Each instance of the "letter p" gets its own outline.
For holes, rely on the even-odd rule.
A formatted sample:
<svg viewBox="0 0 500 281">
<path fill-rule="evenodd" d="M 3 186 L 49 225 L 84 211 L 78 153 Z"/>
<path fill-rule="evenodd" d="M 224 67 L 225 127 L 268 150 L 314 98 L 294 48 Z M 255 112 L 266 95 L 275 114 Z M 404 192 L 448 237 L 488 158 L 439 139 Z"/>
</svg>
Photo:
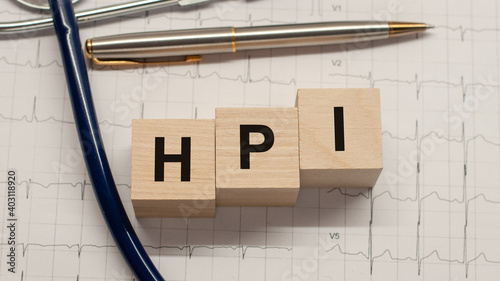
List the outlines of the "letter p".
<svg viewBox="0 0 500 281">
<path fill-rule="evenodd" d="M 264 152 L 269 150 L 273 146 L 274 142 L 274 134 L 272 130 L 268 126 L 262 125 L 240 125 L 240 169 L 250 169 L 250 152 Z M 264 140 L 261 144 L 255 145 L 250 145 L 250 133 L 260 133 L 264 136 Z"/>
</svg>

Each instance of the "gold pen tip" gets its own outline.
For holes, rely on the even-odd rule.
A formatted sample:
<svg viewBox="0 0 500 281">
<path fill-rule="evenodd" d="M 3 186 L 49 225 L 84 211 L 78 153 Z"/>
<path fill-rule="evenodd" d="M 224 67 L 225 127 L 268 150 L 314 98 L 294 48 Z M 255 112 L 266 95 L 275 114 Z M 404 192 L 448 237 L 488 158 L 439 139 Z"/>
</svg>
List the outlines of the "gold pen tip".
<svg viewBox="0 0 500 281">
<path fill-rule="evenodd" d="M 422 23 L 406 22 L 389 22 L 389 37 L 396 37 L 411 34 L 422 32 L 430 28 L 434 28 L 434 25 Z"/>
</svg>

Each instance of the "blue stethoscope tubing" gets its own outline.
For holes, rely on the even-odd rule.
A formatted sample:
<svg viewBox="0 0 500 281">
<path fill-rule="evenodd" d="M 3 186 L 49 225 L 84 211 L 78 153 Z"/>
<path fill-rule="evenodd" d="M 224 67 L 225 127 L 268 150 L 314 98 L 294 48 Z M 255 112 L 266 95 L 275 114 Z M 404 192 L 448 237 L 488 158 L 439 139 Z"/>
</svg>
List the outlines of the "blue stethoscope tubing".
<svg viewBox="0 0 500 281">
<path fill-rule="evenodd" d="M 55 29 L 59 44 L 75 121 L 89 176 L 93 186 L 96 197 L 103 215 L 118 247 L 131 269 L 139 280 L 164 280 L 148 256 L 136 234 L 129 220 L 118 193 L 109 165 L 101 137 L 95 110 L 93 103 L 85 60 L 73 8 L 70 0 L 49 0 Z"/>
</svg>

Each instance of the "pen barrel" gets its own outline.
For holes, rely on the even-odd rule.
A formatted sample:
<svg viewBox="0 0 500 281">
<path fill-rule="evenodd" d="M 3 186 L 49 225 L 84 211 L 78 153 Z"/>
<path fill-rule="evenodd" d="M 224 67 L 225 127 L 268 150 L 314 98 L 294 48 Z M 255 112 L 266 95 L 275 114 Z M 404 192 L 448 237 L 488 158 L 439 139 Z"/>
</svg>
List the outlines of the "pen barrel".
<svg viewBox="0 0 500 281">
<path fill-rule="evenodd" d="M 298 24 L 237 28 L 227 27 L 136 33 L 93 38 L 87 42 L 87 52 L 93 59 L 119 60 L 128 59 L 141 59 L 171 57 L 179 56 L 234 52 L 238 50 L 247 50 L 271 48 L 313 46 L 344 43 L 349 43 L 388 38 L 390 31 L 388 22 L 362 21 L 348 22 L 333 22 Z"/>
<path fill-rule="evenodd" d="M 220 28 L 212 28 L 181 30 L 169 31 L 136 33 L 93 38 L 91 41 L 91 53 L 94 58 L 117 59 L 134 59 L 181 56 L 188 55 L 233 52 L 234 32 L 232 27 L 224 27 Z"/>
<path fill-rule="evenodd" d="M 351 43 L 381 39 L 385 39 L 389 37 L 389 24 L 386 22 L 364 21 L 351 21 L 347 22 L 331 22 L 300 24 L 255 27 L 235 28 L 236 51 L 271 48 L 297 47 L 327 45 L 332 44 Z"/>
</svg>

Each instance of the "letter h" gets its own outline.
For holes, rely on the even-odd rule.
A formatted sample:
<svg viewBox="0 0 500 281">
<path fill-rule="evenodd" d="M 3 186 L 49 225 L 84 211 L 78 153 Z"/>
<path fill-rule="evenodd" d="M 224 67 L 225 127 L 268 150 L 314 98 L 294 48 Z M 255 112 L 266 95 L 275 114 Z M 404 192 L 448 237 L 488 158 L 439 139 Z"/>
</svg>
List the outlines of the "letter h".
<svg viewBox="0 0 500 281">
<path fill-rule="evenodd" d="M 181 162 L 181 181 L 190 181 L 191 151 L 191 137 L 181 137 L 181 154 L 164 154 L 165 144 L 165 137 L 155 137 L 155 181 L 164 181 L 164 162 Z"/>
</svg>

